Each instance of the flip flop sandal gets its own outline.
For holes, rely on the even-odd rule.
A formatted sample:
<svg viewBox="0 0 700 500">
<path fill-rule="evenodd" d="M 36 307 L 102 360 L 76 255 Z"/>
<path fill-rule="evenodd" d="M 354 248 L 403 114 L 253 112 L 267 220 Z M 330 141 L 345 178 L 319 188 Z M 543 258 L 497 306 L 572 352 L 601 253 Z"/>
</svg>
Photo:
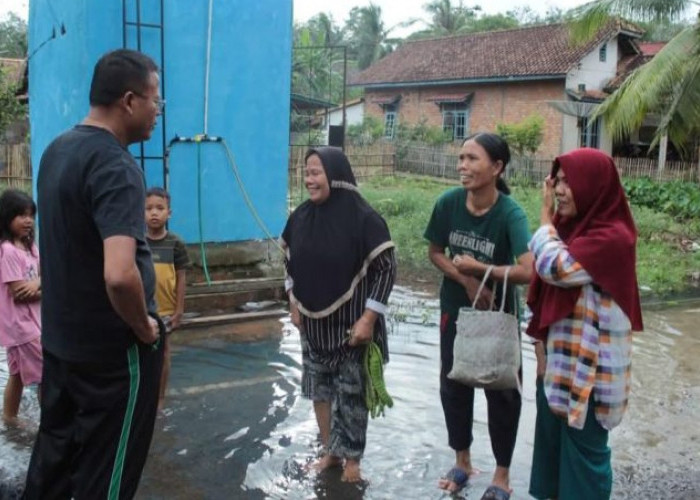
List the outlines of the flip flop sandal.
<svg viewBox="0 0 700 500">
<path fill-rule="evenodd" d="M 482 496 L 480 500 L 510 500 L 510 493 L 503 489 L 494 485 L 490 485 L 486 490 Z"/>
<path fill-rule="evenodd" d="M 456 493 L 460 491 L 467 485 L 469 478 L 468 474 L 465 471 L 458 467 L 453 467 L 444 475 L 442 479 L 447 480 L 452 482 L 456 485 L 456 489 L 451 493 Z"/>
</svg>

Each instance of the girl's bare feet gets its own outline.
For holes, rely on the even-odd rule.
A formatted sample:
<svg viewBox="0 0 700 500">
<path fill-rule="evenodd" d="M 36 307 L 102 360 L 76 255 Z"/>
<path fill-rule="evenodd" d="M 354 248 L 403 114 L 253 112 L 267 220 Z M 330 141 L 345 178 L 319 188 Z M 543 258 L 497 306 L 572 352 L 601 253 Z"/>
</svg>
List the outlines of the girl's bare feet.
<svg viewBox="0 0 700 500">
<path fill-rule="evenodd" d="M 17 416 L 17 415 L 12 416 L 8 415 L 3 415 L 2 420 L 5 425 L 9 427 L 15 427 L 19 426 L 20 422 L 18 417 Z"/>
<path fill-rule="evenodd" d="M 341 480 L 345 482 L 350 482 L 352 483 L 359 482 L 362 480 L 360 468 L 360 461 L 352 459 L 347 459 L 345 465 Z"/>
</svg>

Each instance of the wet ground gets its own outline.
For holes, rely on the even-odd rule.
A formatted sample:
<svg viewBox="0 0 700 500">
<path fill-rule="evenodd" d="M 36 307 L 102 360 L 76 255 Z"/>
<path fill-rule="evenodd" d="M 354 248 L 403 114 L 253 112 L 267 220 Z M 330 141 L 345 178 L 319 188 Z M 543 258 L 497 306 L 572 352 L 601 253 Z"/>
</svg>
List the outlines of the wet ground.
<svg viewBox="0 0 700 500">
<path fill-rule="evenodd" d="M 317 450 L 316 427 L 310 402 L 299 398 L 300 352 L 297 332 L 287 321 L 254 323 L 232 333 L 230 327 L 177 333 L 174 339 L 173 369 L 167 408 L 157 422 L 152 449 L 137 498 L 148 499 L 264 499 L 449 499 L 436 488 L 436 481 L 452 464 L 453 456 L 448 448 L 438 390 L 438 364 L 437 301 L 430 296 L 398 288 L 392 296 L 391 318 L 391 361 L 386 370 L 387 385 L 396 402 L 385 418 L 371 420 L 363 472 L 369 482 L 359 486 L 340 482 L 340 470 L 331 470 L 317 476 L 306 471 Z M 634 338 L 633 397 L 623 424 L 611 433 L 615 479 L 614 498 L 657 499 L 700 499 L 700 377 L 700 331 L 700 304 L 645 313 L 647 331 Z M 527 498 L 534 420 L 534 355 L 530 346 L 524 344 L 524 405 L 512 469 L 513 498 Z M 28 458 L 31 432 L 2 430 L 0 434 L 0 498 L 10 498 L 8 484 L 21 482 Z M 489 482 L 494 463 L 489 445 L 484 394 L 476 395 L 473 460 L 481 471 L 462 498 L 478 499 Z M 35 421 L 39 412 L 32 393 L 24 398 L 22 412 Z M 0 359 L 0 387 L 6 371 L 5 359 Z"/>
</svg>

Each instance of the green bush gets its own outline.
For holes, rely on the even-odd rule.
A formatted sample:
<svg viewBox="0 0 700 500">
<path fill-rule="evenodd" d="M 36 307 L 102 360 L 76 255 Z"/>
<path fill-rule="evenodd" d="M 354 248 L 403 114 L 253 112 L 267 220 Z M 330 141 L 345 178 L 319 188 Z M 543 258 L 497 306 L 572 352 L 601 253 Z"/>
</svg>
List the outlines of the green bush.
<svg viewBox="0 0 700 500">
<path fill-rule="evenodd" d="M 692 183 L 677 181 L 659 183 L 647 178 L 639 178 L 637 179 L 624 179 L 623 184 L 631 203 L 653 209 L 681 219 L 691 219 L 700 217 L 700 187 Z"/>
<path fill-rule="evenodd" d="M 502 123 L 498 123 L 496 127 L 498 134 L 505 139 L 513 152 L 518 156 L 523 156 L 528 153 L 533 154 L 537 151 L 544 137 L 544 118 L 538 114 L 532 114 L 519 122 L 510 124 Z"/>
<path fill-rule="evenodd" d="M 453 141 L 452 134 L 443 130 L 440 126 L 427 125 L 427 118 L 423 117 L 416 125 L 410 125 L 399 123 L 397 127 L 397 140 L 402 143 L 413 143 L 418 142 L 433 146 L 442 144 Z"/>
<path fill-rule="evenodd" d="M 361 124 L 349 125 L 347 128 L 347 137 L 353 144 L 360 145 L 372 144 L 384 135 L 384 123 L 378 118 L 371 115 L 365 115 Z"/>
</svg>

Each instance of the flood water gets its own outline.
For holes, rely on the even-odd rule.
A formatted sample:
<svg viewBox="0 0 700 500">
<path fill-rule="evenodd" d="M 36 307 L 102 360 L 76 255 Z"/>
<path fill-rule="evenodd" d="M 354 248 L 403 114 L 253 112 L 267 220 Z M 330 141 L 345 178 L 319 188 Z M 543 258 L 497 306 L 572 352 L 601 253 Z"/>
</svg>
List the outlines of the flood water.
<svg viewBox="0 0 700 500">
<path fill-rule="evenodd" d="M 307 464 L 317 455 L 317 429 L 311 403 L 300 397 L 301 356 L 298 333 L 286 320 L 258 324 L 242 334 L 219 331 L 179 332 L 174 338 L 173 365 L 166 414 L 158 419 L 150 456 L 137 498 L 148 499 L 246 498 L 255 499 L 426 499 L 451 498 L 436 488 L 437 479 L 453 465 L 454 454 L 448 447 L 438 388 L 439 351 L 437 299 L 398 286 L 391 298 L 391 361 L 386 369 L 386 382 L 396 404 L 385 417 L 370 421 L 366 454 L 361 466 L 367 482 L 359 486 L 341 483 L 339 468 L 318 475 L 308 472 Z M 615 479 L 614 498 L 660 499 L 700 498 L 700 429 L 696 419 L 700 412 L 700 331 L 700 305 L 645 312 L 646 331 L 634 337 L 633 394 L 629 411 L 620 427 L 611 433 Z M 534 423 L 534 354 L 529 344 L 523 344 L 524 376 L 523 409 L 511 473 L 514 499 L 527 498 Z M 494 464 L 488 437 L 485 398 L 477 390 L 472 458 L 475 466 L 481 471 L 461 497 L 478 499 L 489 484 Z M 22 476 L 28 459 L 30 434 L 0 431 L 0 479 Z M 24 398 L 22 412 L 36 421 L 38 410 L 32 393 Z M 6 362 L 0 353 L 0 387 L 6 377 Z"/>
</svg>

